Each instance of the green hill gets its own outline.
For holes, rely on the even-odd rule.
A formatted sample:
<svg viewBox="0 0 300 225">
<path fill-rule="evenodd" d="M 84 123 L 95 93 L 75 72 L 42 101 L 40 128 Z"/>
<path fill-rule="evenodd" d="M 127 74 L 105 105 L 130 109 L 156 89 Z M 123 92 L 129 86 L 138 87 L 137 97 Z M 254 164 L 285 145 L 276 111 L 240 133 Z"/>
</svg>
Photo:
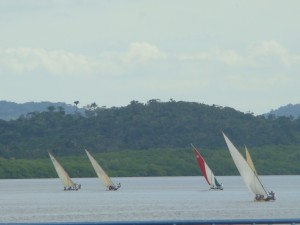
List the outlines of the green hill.
<svg viewBox="0 0 300 225">
<path fill-rule="evenodd" d="M 267 118 L 237 111 L 229 107 L 211 106 L 199 103 L 151 100 L 145 104 L 134 101 L 125 107 L 100 108 L 93 104 L 86 108 L 85 114 L 66 114 L 62 108 L 49 107 L 48 111 L 28 113 L 15 120 L 8 121 L 0 120 L 0 150 L 1 164 L 0 177 L 41 177 L 56 176 L 47 153 L 49 151 L 59 158 L 65 158 L 75 176 L 92 176 L 93 172 L 84 154 L 85 148 L 98 156 L 100 160 L 105 158 L 103 162 L 112 175 L 119 176 L 185 175 L 200 175 L 190 147 L 191 142 L 200 150 L 216 174 L 230 175 L 236 172 L 221 133 L 223 130 L 238 148 L 246 144 L 252 153 L 259 172 L 265 174 L 295 174 L 299 172 L 297 164 L 300 154 L 299 148 L 300 140 L 300 120 L 283 117 L 276 118 L 271 115 Z M 275 163 L 282 167 L 274 167 Z M 35 167 L 44 168 L 39 170 Z"/>
</svg>

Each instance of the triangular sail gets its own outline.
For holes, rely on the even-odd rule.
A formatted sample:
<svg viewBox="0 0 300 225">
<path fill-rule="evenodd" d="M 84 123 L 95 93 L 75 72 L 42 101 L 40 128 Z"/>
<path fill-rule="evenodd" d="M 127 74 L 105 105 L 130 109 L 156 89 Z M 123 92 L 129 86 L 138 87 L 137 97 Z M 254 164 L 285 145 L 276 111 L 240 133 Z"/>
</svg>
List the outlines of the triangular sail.
<svg viewBox="0 0 300 225">
<path fill-rule="evenodd" d="M 64 187 L 69 188 L 69 187 L 74 188 L 76 187 L 76 185 L 71 179 L 67 173 L 58 161 L 49 153 L 50 158 L 58 175 L 64 186 Z"/>
<path fill-rule="evenodd" d="M 88 157 L 97 175 L 103 183 L 103 184 L 107 189 L 116 188 L 116 187 L 112 181 L 106 173 L 98 163 L 90 154 L 87 150 L 85 150 Z"/>
<path fill-rule="evenodd" d="M 224 133 L 223 134 L 224 137 L 230 153 L 237 168 L 244 181 L 250 192 L 251 192 L 256 195 L 262 195 L 266 197 L 268 195 L 258 177 L 251 168 L 248 164 L 244 158 L 232 143 Z"/>
<path fill-rule="evenodd" d="M 208 184 L 212 187 L 221 187 L 221 184 L 218 182 L 209 166 L 207 164 L 204 159 L 195 147 L 192 144 L 192 147 L 194 151 L 198 164 L 199 167 Z"/>
<path fill-rule="evenodd" d="M 246 160 L 248 164 L 255 174 L 257 175 L 257 171 L 256 170 L 253 162 L 249 152 L 246 146 L 245 145 L 246 159 Z"/>
</svg>

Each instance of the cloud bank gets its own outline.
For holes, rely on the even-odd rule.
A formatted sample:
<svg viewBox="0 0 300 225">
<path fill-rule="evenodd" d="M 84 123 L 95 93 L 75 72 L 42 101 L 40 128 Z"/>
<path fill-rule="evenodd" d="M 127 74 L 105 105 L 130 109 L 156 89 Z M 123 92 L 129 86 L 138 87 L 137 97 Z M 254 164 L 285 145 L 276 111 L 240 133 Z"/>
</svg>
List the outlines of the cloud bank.
<svg viewBox="0 0 300 225">
<path fill-rule="evenodd" d="M 227 66 L 231 68 L 249 67 L 256 68 L 278 67 L 278 66 L 287 68 L 291 67 L 298 66 L 300 62 L 300 55 L 296 55 L 290 54 L 286 48 L 273 40 L 270 41 L 264 41 L 258 44 L 247 47 L 244 54 L 239 53 L 233 49 L 226 50 L 218 48 L 209 49 L 209 50 L 192 54 L 188 53 L 181 53 L 173 54 L 162 51 L 157 46 L 144 42 L 136 42 L 131 44 L 126 52 L 100 52 L 98 57 L 93 57 L 86 55 L 69 52 L 62 50 L 51 51 L 41 48 L 12 48 L 0 50 L 0 63 L 1 67 L 10 72 L 15 74 L 40 73 L 45 73 L 53 75 L 66 76 L 70 75 L 75 76 L 84 76 L 96 74 L 118 75 L 130 73 L 131 68 L 143 67 L 146 71 L 148 63 L 164 63 L 175 64 L 189 62 L 207 62 L 214 63 L 215 67 L 222 66 Z"/>
</svg>

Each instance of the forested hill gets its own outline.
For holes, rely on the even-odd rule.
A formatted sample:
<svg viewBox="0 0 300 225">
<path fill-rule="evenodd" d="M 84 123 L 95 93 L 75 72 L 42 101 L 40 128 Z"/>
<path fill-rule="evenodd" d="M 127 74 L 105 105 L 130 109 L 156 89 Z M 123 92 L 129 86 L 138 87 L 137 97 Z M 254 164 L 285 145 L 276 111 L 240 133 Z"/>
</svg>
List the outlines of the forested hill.
<svg viewBox="0 0 300 225">
<path fill-rule="evenodd" d="M 91 149 L 95 152 L 130 150 L 139 150 L 173 148 L 184 148 L 189 147 L 191 143 L 202 148 L 222 148 L 226 147 L 221 131 L 225 132 L 237 146 L 247 145 L 253 147 L 272 145 L 300 145 L 300 119 L 292 119 L 285 117 L 276 118 L 271 116 L 267 117 L 243 113 L 228 107 L 212 106 L 191 102 L 178 102 L 174 101 L 164 102 L 157 100 L 150 100 L 145 104 L 133 101 L 125 107 L 100 108 L 94 105 L 86 109 L 85 114 L 66 114 L 62 108 L 49 107 L 47 112 L 33 112 L 22 116 L 15 120 L 8 121 L 0 120 L 0 157 L 7 158 L 41 158 L 48 157 L 47 152 L 51 151 L 58 155 L 81 155 L 84 148 Z"/>
<path fill-rule="evenodd" d="M 300 104 L 287 104 L 289 105 L 279 107 L 278 109 L 272 110 L 271 109 L 270 113 L 265 114 L 268 116 L 270 114 L 277 116 L 277 117 L 282 116 L 297 118 L 300 116 Z"/>
</svg>

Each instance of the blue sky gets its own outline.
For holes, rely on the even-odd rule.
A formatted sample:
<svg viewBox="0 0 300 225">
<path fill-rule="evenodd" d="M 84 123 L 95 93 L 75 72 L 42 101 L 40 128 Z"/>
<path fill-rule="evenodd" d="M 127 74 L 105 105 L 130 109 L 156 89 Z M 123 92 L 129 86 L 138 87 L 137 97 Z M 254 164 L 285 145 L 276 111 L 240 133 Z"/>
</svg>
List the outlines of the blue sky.
<svg viewBox="0 0 300 225">
<path fill-rule="evenodd" d="M 300 14 L 300 1 L 256 0 L 251 1 L 237 0 L 222 1 L 180 0 L 99 0 L 55 0 L 33 1 L 1 0 L 0 5 L 0 25 L 1 29 L 0 42 L 0 100 L 14 101 L 20 103 L 31 101 L 47 101 L 72 103 L 77 99 L 81 107 L 94 102 L 101 106 L 124 106 L 135 100 L 144 103 L 151 99 L 188 101 L 232 107 L 243 112 L 250 111 L 257 115 L 264 113 L 283 105 L 300 103 L 298 87 L 300 83 L 300 32 L 299 28 Z"/>
</svg>

